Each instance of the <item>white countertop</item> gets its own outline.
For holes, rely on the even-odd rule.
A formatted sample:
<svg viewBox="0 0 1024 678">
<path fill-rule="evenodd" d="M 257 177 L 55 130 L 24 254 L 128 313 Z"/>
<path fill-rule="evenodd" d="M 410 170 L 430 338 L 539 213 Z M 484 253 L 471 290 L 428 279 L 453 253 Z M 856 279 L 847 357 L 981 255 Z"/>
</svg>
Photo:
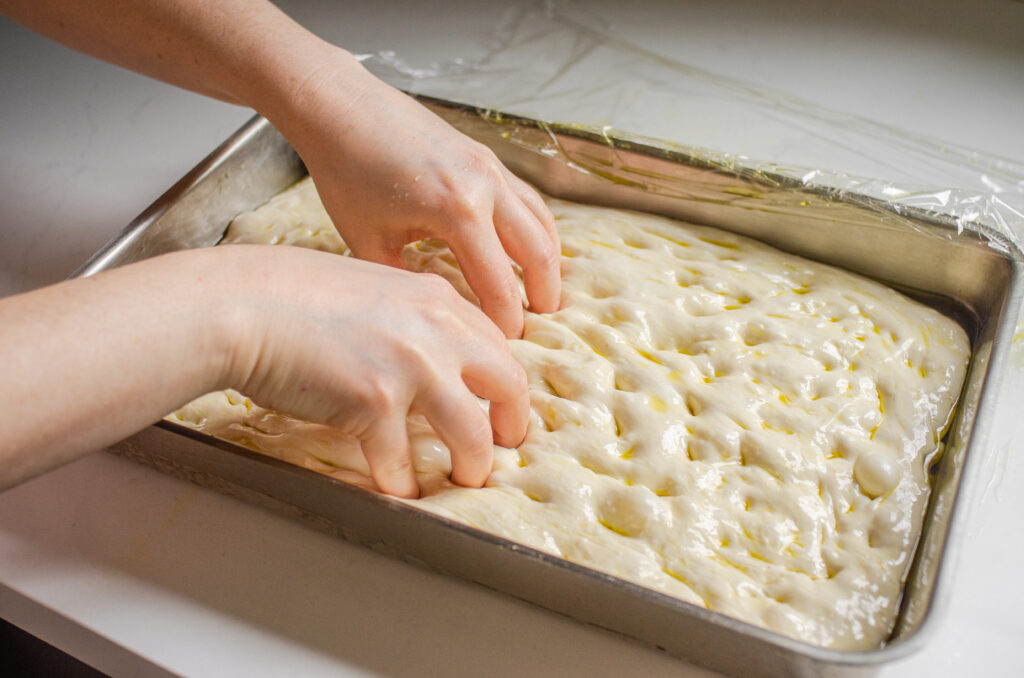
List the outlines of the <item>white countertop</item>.
<svg viewBox="0 0 1024 678">
<path fill-rule="evenodd" d="M 114 675 L 558 676 L 706 675 L 660 653 L 475 586 L 440 576 L 370 552 L 234 500 L 99 452 L 0 495 L 0 616 Z M 1024 4 L 1008 0 L 889 3 L 859 2 L 718 3 L 692 0 L 686 3 L 582 2 L 628 39 L 687 63 L 770 85 L 812 101 L 1024 162 Z M 0 25 L 0 295 L 19 292 L 61 280 L 250 116 L 250 112 L 192 95 L 70 52 L 5 21 Z M 1024 362 L 1016 355 L 1016 368 L 1006 376 L 997 424 L 983 461 L 979 491 L 963 501 L 968 518 L 967 548 L 954 560 L 955 580 L 931 640 L 922 652 L 884 669 L 883 676 L 1013 675 L 1024 662 L 1023 578 L 1017 572 L 1024 550 L 1018 519 L 1024 512 L 1024 453 L 1015 448 L 1024 430 L 1019 413 L 1024 402 Z M 440 15 L 425 3 L 394 0 L 341 9 L 336 3 L 282 2 L 300 21 L 354 51 L 395 50 L 412 63 L 443 61 L 478 50 L 502 8 L 461 0 L 458 13 Z M 857 87 L 876 81 L 880 73 L 905 85 L 866 98 Z"/>
</svg>

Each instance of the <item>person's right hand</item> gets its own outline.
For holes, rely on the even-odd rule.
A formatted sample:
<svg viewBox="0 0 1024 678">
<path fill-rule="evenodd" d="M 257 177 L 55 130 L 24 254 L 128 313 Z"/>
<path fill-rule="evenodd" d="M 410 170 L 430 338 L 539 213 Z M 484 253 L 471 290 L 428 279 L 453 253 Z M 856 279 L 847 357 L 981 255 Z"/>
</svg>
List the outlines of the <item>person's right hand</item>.
<svg viewBox="0 0 1024 678">
<path fill-rule="evenodd" d="M 228 336 L 230 364 L 226 381 L 260 405 L 311 421 L 331 425 L 358 438 L 379 490 L 405 498 L 419 495 L 409 451 L 405 419 L 410 412 L 423 414 L 452 453 L 452 481 L 465 486 L 479 487 L 488 479 L 492 463 L 492 445 L 515 446 L 525 437 L 529 407 L 525 372 L 513 358 L 501 331 L 476 307 L 462 298 L 445 280 L 431 274 L 413 273 L 351 258 L 296 248 L 243 245 L 217 248 L 219 285 L 235 291 L 229 297 L 233 308 Z M 490 421 L 481 407 L 476 396 L 490 400 Z"/>
<path fill-rule="evenodd" d="M 519 265 L 531 310 L 542 313 L 556 312 L 560 302 L 560 245 L 553 215 L 535 190 L 506 169 L 491 150 L 461 133 L 413 99 L 373 77 L 348 52 L 326 44 L 310 58 L 300 84 L 289 87 L 282 106 L 256 106 L 270 117 L 302 156 L 334 225 L 356 257 L 402 268 L 402 246 L 429 237 L 445 241 L 457 259 L 462 272 L 484 311 L 509 338 L 520 338 L 524 324 L 523 302 L 513 262 Z"/>
</svg>

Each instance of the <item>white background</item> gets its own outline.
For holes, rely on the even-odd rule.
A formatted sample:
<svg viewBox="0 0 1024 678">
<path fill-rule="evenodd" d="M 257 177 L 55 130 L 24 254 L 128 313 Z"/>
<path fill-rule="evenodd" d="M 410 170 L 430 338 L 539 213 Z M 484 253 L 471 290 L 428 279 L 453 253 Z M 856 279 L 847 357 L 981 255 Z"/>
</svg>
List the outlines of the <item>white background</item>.
<svg viewBox="0 0 1024 678">
<path fill-rule="evenodd" d="M 652 650 L 490 592 L 379 556 L 262 511 L 98 452 L 0 496 L 0 614 L 105 671 L 121 675 L 230 675 L 533 676 L 704 675 Z M 1008 0 L 719 2 L 692 0 L 685 2 L 580 2 L 610 22 L 616 34 L 680 61 L 789 92 L 811 101 L 1024 162 L 1024 4 Z M 0 294 L 12 294 L 61 280 L 250 116 L 251 112 L 186 93 L 71 52 L 0 19 Z M 1014 675 L 1024 663 L 1020 520 L 1024 512 L 1024 456 L 1016 448 L 1024 389 L 1019 355 L 1004 385 L 999 422 L 983 455 L 978 491 L 963 500 L 968 517 L 966 547 L 954 560 L 955 581 L 932 639 L 922 652 L 884 670 L 884 676 Z M 300 22 L 355 52 L 393 49 L 414 65 L 478 54 L 503 11 L 501 3 L 447 2 L 443 11 L 410 0 L 344 3 L 304 1 L 280 3 Z"/>
</svg>

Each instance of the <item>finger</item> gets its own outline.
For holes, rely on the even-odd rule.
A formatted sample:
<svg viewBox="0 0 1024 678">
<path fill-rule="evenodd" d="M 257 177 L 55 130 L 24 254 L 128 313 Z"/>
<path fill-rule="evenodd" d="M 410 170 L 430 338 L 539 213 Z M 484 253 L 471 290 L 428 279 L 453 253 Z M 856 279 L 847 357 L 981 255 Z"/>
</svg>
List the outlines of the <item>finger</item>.
<svg viewBox="0 0 1024 678">
<path fill-rule="evenodd" d="M 375 254 L 371 261 L 402 270 L 407 270 L 407 267 L 401 255 L 402 247 L 395 249 L 381 249 Z M 353 255 L 360 256 L 357 254 L 353 251 Z"/>
<path fill-rule="evenodd" d="M 478 223 L 470 223 L 464 227 L 455 229 L 455 235 L 450 237 L 449 244 L 469 285 L 479 299 L 482 309 L 508 338 L 519 338 L 522 334 L 524 321 L 522 300 L 517 278 L 503 246 L 492 226 L 480 228 Z"/>
<path fill-rule="evenodd" d="M 437 434 L 450 451 L 452 467 L 451 480 L 464 487 L 481 487 L 490 475 L 493 462 L 493 436 L 491 426 L 477 399 L 460 384 L 438 389 L 424 398 L 425 402 L 419 407 Z"/>
<path fill-rule="evenodd" d="M 438 303 L 446 303 L 453 314 L 444 326 L 451 350 L 444 352 L 445 357 L 450 358 L 459 372 L 463 382 L 475 395 L 491 401 L 490 416 L 494 442 L 503 446 L 516 446 L 524 438 L 529 418 L 528 386 L 525 371 L 512 355 L 505 337 L 500 329 L 478 308 L 467 301 L 445 283 L 444 293 L 436 295 Z M 431 274 L 431 280 L 441 280 Z"/>
<path fill-rule="evenodd" d="M 522 367 L 506 350 L 504 356 L 497 356 L 486 361 L 477 361 L 467 364 L 463 371 L 463 380 L 474 393 L 490 401 L 490 409 L 489 414 L 494 443 L 506 447 L 516 447 L 524 440 L 528 427 L 530 406 L 527 377 Z"/>
<path fill-rule="evenodd" d="M 499 198 L 495 206 L 494 222 L 501 242 L 508 255 L 522 267 L 524 282 L 531 310 L 542 313 L 555 312 L 559 308 L 561 288 L 560 252 L 541 223 L 525 203 L 510 191 L 506 191 Z"/>
<path fill-rule="evenodd" d="M 490 416 L 494 442 L 505 447 L 513 447 L 519 444 L 525 436 L 529 419 L 530 407 L 527 376 L 521 365 L 515 360 L 504 337 L 479 309 L 468 303 L 456 304 L 459 322 L 470 339 L 459 339 L 452 344 L 463 348 L 457 358 L 461 364 L 461 379 L 475 395 L 490 401 Z"/>
<path fill-rule="evenodd" d="M 527 430 L 530 407 L 527 376 L 523 368 L 514 358 L 502 333 L 479 308 L 456 296 L 452 305 L 456 320 L 448 324 L 447 329 L 457 335 L 450 344 L 460 349 L 459 353 L 452 355 L 461 367 L 461 377 L 466 386 L 476 395 L 490 401 L 490 416 L 494 443 L 511 448 L 522 442 Z"/>
<path fill-rule="evenodd" d="M 360 259 L 404 270 L 408 270 L 401 255 L 404 244 L 394 246 L 381 242 L 375 242 L 372 238 L 369 243 L 363 243 L 358 241 L 346 242 L 353 256 Z"/>
<path fill-rule="evenodd" d="M 542 225 L 557 250 L 560 250 L 560 241 L 553 214 L 538 192 L 529 184 L 506 169 L 506 178 L 511 188 L 519 198 L 530 210 Z"/>
<path fill-rule="evenodd" d="M 373 478 L 381 492 L 404 498 L 418 498 L 419 492 L 409 450 L 408 436 L 403 415 L 399 417 L 382 417 L 376 421 L 365 437 L 361 440 L 363 453 L 368 463 Z"/>
</svg>

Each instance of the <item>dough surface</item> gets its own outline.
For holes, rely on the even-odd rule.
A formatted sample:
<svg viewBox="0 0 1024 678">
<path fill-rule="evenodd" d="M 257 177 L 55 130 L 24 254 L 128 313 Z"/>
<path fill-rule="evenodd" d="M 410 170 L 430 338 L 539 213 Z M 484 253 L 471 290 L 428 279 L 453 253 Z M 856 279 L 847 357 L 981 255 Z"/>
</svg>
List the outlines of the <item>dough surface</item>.
<svg viewBox="0 0 1024 678">
<path fill-rule="evenodd" d="M 510 343 L 529 375 L 532 410 L 528 439 L 516 450 L 495 447 L 495 468 L 486 488 L 477 491 L 451 485 L 448 452 L 421 417 L 410 417 L 408 425 L 423 498 L 416 505 L 522 543 L 807 642 L 839 649 L 872 649 L 884 643 L 894 622 L 904 578 L 916 545 L 929 490 L 929 470 L 961 387 L 970 350 L 967 336 L 954 321 L 873 281 L 787 254 L 730 233 L 653 216 L 548 199 L 563 241 L 563 308 L 554 314 L 527 314 L 524 338 Z M 355 484 L 374 488 L 357 443 L 335 431 L 260 408 L 241 394 L 229 391 L 208 394 L 170 416 L 171 420 Z M 347 253 L 308 179 L 233 222 L 225 241 L 279 243 Z M 443 275 L 475 301 L 444 243 L 426 241 L 405 247 L 403 256 L 409 268 Z"/>
</svg>

